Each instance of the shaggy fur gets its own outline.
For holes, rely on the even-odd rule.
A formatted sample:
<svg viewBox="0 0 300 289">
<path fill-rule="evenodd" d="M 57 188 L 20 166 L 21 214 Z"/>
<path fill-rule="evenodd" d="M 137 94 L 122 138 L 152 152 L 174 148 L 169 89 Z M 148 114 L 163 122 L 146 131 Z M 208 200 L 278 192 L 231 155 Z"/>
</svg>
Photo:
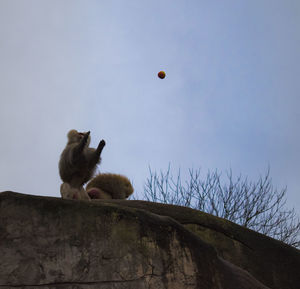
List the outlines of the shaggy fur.
<svg viewBox="0 0 300 289">
<path fill-rule="evenodd" d="M 124 176 L 116 174 L 104 173 L 106 174 L 99 174 L 96 176 L 87 184 L 86 189 L 87 192 L 92 199 L 126 199 L 132 194 L 134 190 L 128 178 Z"/>
</svg>

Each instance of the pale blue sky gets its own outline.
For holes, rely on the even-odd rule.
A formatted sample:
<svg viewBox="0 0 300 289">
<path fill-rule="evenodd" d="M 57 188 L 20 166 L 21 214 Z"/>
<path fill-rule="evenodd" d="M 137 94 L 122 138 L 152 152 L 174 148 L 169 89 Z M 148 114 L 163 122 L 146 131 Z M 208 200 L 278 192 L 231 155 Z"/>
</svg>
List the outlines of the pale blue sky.
<svg viewBox="0 0 300 289">
<path fill-rule="evenodd" d="M 300 1 L 277 0 L 221 1 L 178 0 L 158 1 L 128 0 L 124 1 L 58 0 L 0 0 L 0 109 L 1 133 L 0 191 L 7 190 L 40 195 L 59 196 L 60 180 L 57 167 L 59 156 L 66 142 L 66 134 L 69 129 L 90 130 L 94 147 L 102 137 L 107 142 L 100 171 L 126 174 L 131 179 L 137 192 L 141 192 L 148 173 L 149 164 L 154 170 L 166 169 L 170 161 L 174 170 L 202 167 L 203 177 L 208 169 L 232 170 L 235 175 L 242 174 L 255 181 L 270 165 L 273 184 L 279 188 L 287 186 L 288 206 L 294 206 L 300 213 L 300 133 L 299 129 L 300 85 Z M 167 76 L 163 81 L 157 78 L 158 70 L 166 70 Z"/>
</svg>

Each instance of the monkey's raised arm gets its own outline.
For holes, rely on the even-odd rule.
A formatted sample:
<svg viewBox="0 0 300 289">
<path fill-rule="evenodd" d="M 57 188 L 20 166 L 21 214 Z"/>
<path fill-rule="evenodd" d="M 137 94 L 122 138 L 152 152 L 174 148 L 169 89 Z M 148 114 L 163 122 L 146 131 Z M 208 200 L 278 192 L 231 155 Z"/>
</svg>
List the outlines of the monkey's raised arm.
<svg viewBox="0 0 300 289">
<path fill-rule="evenodd" d="M 97 157 L 98 156 L 100 156 L 103 149 L 105 145 L 106 144 L 104 140 L 101 140 L 96 150 Z"/>
<path fill-rule="evenodd" d="M 75 156 L 81 154 L 87 142 L 88 138 L 90 134 L 90 131 L 88 131 L 88 132 L 84 134 L 83 138 L 80 140 L 79 144 L 75 147 L 74 152 L 74 154 Z"/>
</svg>

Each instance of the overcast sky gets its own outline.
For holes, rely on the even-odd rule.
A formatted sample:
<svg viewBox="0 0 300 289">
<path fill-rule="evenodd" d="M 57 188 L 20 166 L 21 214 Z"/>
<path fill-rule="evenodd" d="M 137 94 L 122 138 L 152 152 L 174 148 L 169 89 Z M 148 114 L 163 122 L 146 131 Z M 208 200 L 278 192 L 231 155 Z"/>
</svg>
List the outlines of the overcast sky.
<svg viewBox="0 0 300 289">
<path fill-rule="evenodd" d="M 232 168 L 234 176 L 241 174 L 254 181 L 270 167 L 273 184 L 279 189 L 287 186 L 288 205 L 300 211 L 300 112 L 300 67 L 300 1 L 278 0 L 225 1 L 175 0 L 146 1 L 80 0 L 0 0 L 0 115 L 1 131 L 0 154 L 0 191 L 9 190 L 24 193 L 59 197 L 60 180 L 57 167 L 60 154 L 66 143 L 67 130 L 91 131 L 92 145 L 96 146 L 103 137 L 107 144 L 103 151 L 100 171 L 125 174 L 132 180 L 137 193 L 142 191 L 144 182 L 149 175 L 148 166 L 155 170 L 166 170 L 170 161 L 175 173 L 180 166 L 182 173 L 189 168 L 201 168 L 203 178 L 208 169 L 225 171 Z M 156 76 L 159 70 L 165 70 L 167 75 L 163 81 Z"/>
</svg>

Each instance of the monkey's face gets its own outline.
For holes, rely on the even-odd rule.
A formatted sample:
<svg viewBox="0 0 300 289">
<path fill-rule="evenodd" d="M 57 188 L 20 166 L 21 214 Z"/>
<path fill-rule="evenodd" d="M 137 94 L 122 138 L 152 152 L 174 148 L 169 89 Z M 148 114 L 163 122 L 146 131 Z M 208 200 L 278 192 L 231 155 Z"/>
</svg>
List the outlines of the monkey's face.
<svg viewBox="0 0 300 289">
<path fill-rule="evenodd" d="M 124 189 L 126 197 L 127 199 L 133 192 L 134 191 L 132 186 L 131 183 L 127 182 L 129 183 L 127 183 L 124 185 Z"/>
</svg>

